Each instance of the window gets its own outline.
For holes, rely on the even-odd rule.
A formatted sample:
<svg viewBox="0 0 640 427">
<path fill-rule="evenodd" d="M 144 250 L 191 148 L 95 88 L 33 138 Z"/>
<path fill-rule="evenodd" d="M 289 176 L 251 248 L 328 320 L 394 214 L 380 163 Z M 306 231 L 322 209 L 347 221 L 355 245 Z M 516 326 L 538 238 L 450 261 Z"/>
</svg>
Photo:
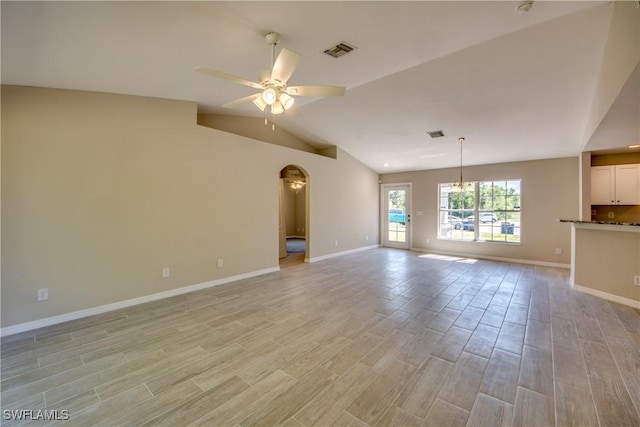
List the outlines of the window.
<svg viewBox="0 0 640 427">
<path fill-rule="evenodd" d="M 516 180 L 472 182 L 461 191 L 455 189 L 452 183 L 439 184 L 439 213 L 438 238 L 443 239 L 471 241 L 491 241 L 519 243 L 521 239 L 521 180 Z"/>
<path fill-rule="evenodd" d="M 472 185 L 462 191 L 455 191 L 452 183 L 439 184 L 440 215 L 438 236 L 441 238 L 463 240 L 475 240 L 475 224 L 468 219 L 475 214 L 476 208 L 475 185 Z"/>
</svg>

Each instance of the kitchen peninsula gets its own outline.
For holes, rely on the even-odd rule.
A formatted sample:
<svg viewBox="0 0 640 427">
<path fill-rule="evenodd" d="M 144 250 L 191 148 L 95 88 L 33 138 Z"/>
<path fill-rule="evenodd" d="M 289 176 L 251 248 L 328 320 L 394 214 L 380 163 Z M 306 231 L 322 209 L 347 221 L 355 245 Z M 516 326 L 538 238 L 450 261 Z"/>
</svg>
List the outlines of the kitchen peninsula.
<svg viewBox="0 0 640 427">
<path fill-rule="evenodd" d="M 634 285 L 634 276 L 640 276 L 640 223 L 630 223 L 560 219 L 560 222 L 571 223 L 572 230 L 571 249 L 571 285 L 577 290 L 616 302 L 640 309 L 640 286 Z"/>
</svg>

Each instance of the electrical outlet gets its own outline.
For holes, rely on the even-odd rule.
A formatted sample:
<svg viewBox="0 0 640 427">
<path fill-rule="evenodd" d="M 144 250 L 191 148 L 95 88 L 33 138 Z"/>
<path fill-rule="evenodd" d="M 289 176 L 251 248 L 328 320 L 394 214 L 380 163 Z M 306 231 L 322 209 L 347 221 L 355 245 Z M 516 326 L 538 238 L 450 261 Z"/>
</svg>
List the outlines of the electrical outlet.
<svg viewBox="0 0 640 427">
<path fill-rule="evenodd" d="M 556 248 L 555 251 L 556 255 L 561 255 L 562 253 L 562 249 L 560 248 Z"/>
<path fill-rule="evenodd" d="M 369 240 L 369 236 L 367 235 L 365 235 L 365 241 L 368 241 Z"/>
<path fill-rule="evenodd" d="M 338 242 L 336 239 L 334 242 L 334 246 L 338 246 Z"/>
<path fill-rule="evenodd" d="M 634 278 L 634 285 L 639 286 L 640 286 L 640 275 L 635 275 Z"/>
<path fill-rule="evenodd" d="M 217 268 L 223 268 L 224 264 L 223 258 L 222 260 L 221 258 L 217 260 Z"/>
<path fill-rule="evenodd" d="M 162 278 L 168 278 L 170 275 L 170 269 L 167 267 L 163 268 L 162 269 Z"/>
<path fill-rule="evenodd" d="M 608 212 L 608 218 L 610 219 L 614 219 L 615 215 L 614 212 Z"/>
<path fill-rule="evenodd" d="M 430 244 L 430 240 L 428 237 L 426 240 L 426 244 L 429 245 Z"/>
<path fill-rule="evenodd" d="M 40 301 L 47 300 L 48 298 L 48 288 L 42 288 L 37 290 L 37 300 Z"/>
</svg>

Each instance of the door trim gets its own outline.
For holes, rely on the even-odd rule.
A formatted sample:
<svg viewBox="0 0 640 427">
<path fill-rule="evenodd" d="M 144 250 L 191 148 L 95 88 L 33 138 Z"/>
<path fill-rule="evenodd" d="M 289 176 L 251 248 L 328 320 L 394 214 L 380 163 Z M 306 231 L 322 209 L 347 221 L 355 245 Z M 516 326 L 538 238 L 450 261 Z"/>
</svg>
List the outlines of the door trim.
<svg viewBox="0 0 640 427">
<path fill-rule="evenodd" d="M 403 182 L 401 183 L 393 183 L 381 184 L 380 189 L 380 241 L 382 247 L 390 247 L 410 250 L 412 246 L 412 220 L 412 182 Z M 386 196 L 387 190 L 396 187 L 407 187 L 407 194 L 406 199 L 408 220 L 406 223 L 406 243 L 397 245 L 389 245 L 387 241 L 386 227 L 387 223 L 388 213 L 386 209 Z"/>
</svg>

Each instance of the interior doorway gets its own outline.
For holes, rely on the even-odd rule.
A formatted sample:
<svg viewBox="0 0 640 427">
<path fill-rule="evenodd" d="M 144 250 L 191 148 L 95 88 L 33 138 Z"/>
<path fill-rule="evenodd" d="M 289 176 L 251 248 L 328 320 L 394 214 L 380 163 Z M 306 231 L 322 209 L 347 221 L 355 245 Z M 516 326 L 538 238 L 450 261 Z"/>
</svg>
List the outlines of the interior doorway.
<svg viewBox="0 0 640 427">
<path fill-rule="evenodd" d="M 308 242 L 307 212 L 308 200 L 308 175 L 301 167 L 294 165 L 287 165 L 280 171 L 279 190 L 280 221 L 279 226 L 279 255 L 280 267 L 302 263 L 307 256 Z"/>
</svg>

